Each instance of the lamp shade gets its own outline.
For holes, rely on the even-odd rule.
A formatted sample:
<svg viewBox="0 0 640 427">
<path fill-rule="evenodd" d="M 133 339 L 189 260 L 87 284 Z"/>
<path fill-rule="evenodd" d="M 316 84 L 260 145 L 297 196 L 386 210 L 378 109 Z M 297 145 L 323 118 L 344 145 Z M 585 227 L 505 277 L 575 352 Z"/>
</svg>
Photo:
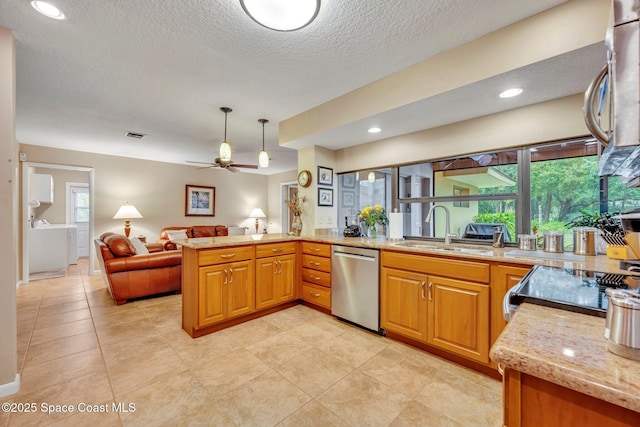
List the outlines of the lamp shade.
<svg viewBox="0 0 640 427">
<path fill-rule="evenodd" d="M 124 219 L 143 218 L 139 211 L 132 205 L 126 204 L 121 206 L 116 213 L 112 219 Z"/>
<path fill-rule="evenodd" d="M 267 152 L 263 150 L 259 154 L 259 166 L 263 168 L 267 168 L 269 165 L 269 156 Z"/>
<path fill-rule="evenodd" d="M 251 218 L 265 218 L 266 216 L 262 210 L 261 208 L 255 207 L 251 212 L 249 216 Z"/>
</svg>

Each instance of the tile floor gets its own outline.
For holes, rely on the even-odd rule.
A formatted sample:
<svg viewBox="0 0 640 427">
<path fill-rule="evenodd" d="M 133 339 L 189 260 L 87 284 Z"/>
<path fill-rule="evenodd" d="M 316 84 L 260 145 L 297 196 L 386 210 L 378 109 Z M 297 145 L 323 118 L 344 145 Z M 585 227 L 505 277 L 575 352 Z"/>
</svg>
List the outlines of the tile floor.
<svg viewBox="0 0 640 427">
<path fill-rule="evenodd" d="M 158 426 L 162 425 L 247 426 L 501 426 L 501 390 L 499 382 L 416 349 L 343 323 L 331 317 L 301 305 L 194 340 L 181 330 L 181 295 L 141 300 L 118 307 L 113 303 L 100 276 L 88 276 L 86 261 L 77 266 L 71 266 L 67 277 L 32 282 L 18 288 L 18 363 L 22 381 L 19 393 L 0 400 L 15 404 L 35 403 L 36 411 L 31 413 L 0 413 L 0 426 Z M 75 412 L 60 412 L 60 406 L 51 414 L 42 411 L 49 405 L 71 405 Z M 113 405 L 119 404 L 130 411 L 115 411 Z"/>
</svg>

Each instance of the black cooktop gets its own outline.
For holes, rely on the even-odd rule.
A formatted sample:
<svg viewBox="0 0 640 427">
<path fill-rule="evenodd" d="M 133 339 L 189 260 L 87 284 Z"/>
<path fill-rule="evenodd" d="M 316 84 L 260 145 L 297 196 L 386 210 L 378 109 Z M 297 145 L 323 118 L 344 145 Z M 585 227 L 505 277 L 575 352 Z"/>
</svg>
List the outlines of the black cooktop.
<svg viewBox="0 0 640 427">
<path fill-rule="evenodd" d="M 509 302 L 514 305 L 518 305 L 523 302 L 527 302 L 602 317 L 606 317 L 608 303 L 605 291 L 608 288 L 629 289 L 638 291 L 640 283 L 640 275 L 616 274 L 575 269 L 536 265 L 530 271 L 511 292 Z"/>
</svg>

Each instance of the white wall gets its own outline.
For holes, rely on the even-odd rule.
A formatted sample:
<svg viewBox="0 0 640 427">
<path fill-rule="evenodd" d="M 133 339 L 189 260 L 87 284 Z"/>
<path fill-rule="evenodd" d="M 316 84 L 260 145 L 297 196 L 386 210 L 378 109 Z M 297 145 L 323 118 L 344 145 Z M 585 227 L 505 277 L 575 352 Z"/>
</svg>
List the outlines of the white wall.
<svg viewBox="0 0 640 427">
<path fill-rule="evenodd" d="M 17 159 L 18 147 L 15 138 L 15 40 L 12 31 L 0 27 L 0 161 L 3 165 L 0 169 L 0 231 L 6 243 L 0 246 L 0 396 L 16 393 L 20 382 L 17 373 L 16 289 L 18 274 L 17 250 L 18 246 L 18 163 Z"/>
</svg>

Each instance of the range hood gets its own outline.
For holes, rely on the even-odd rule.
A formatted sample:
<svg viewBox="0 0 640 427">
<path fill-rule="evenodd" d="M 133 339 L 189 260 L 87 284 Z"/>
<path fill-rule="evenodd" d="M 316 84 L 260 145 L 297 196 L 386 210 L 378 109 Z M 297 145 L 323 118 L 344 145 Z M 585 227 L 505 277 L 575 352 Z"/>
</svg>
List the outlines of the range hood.
<svg viewBox="0 0 640 427">
<path fill-rule="evenodd" d="M 599 175 L 604 176 L 620 176 L 622 181 L 631 187 L 640 185 L 640 24 L 639 20 L 640 0 L 613 0 L 609 28 L 606 35 L 607 57 L 607 64 L 585 92 L 585 121 L 593 136 L 606 145 L 599 162 Z M 607 87 L 609 94 L 609 127 L 613 131 L 604 131 L 600 125 L 598 117 L 602 111 L 607 95 Z M 597 115 L 594 111 L 597 107 Z"/>
</svg>

